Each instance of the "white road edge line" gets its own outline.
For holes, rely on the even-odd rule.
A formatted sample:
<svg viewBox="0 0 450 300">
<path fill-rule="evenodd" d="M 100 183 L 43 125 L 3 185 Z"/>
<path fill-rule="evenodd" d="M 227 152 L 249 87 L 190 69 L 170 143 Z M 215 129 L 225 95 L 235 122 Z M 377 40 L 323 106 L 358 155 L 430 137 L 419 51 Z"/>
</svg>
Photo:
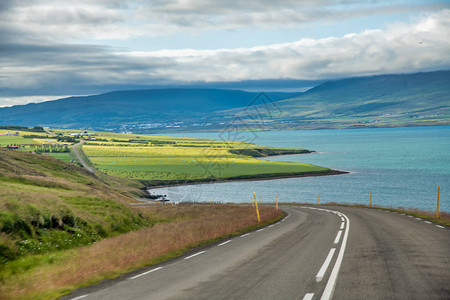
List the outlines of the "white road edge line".
<svg viewBox="0 0 450 300">
<path fill-rule="evenodd" d="M 342 222 L 340 227 L 341 231 L 344 227 L 345 225 L 345 222 Z"/>
<path fill-rule="evenodd" d="M 343 215 L 347 222 L 347 224 L 342 242 L 336 261 L 324 291 L 322 295 L 321 300 L 327 300 L 331 299 L 337 282 L 338 275 L 342 262 L 348 238 L 350 225 L 350 221 L 347 216 L 344 214 Z"/>
<path fill-rule="evenodd" d="M 264 228 L 260 229 L 255 232 L 260 232 L 264 230 Z"/>
<path fill-rule="evenodd" d="M 340 243 L 339 242 L 342 232 L 342 230 L 339 230 L 336 237 L 334 241 L 334 244 Z"/>
<path fill-rule="evenodd" d="M 226 241 L 218 245 L 218 246 L 222 246 L 226 244 L 231 242 L 231 240 L 227 240 L 229 241 Z"/>
<path fill-rule="evenodd" d="M 436 225 L 436 227 L 444 229 L 446 228 L 440 225 Z"/>
<path fill-rule="evenodd" d="M 331 248 L 322 266 L 316 276 L 316 282 L 320 282 L 323 278 L 326 271 L 331 261 L 336 250 L 336 248 Z"/>
<path fill-rule="evenodd" d="M 428 224 L 432 224 L 432 223 L 428 221 L 423 221 Z"/>
<path fill-rule="evenodd" d="M 88 296 L 88 294 L 80 296 L 70 299 L 72 300 L 76 300 L 84 298 Z"/>
<path fill-rule="evenodd" d="M 270 228 L 274 226 L 273 224 L 267 227 L 269 227 Z"/>
<path fill-rule="evenodd" d="M 250 233 L 246 233 L 248 234 L 244 234 L 240 236 L 241 238 L 244 237 L 248 236 Z"/>
<path fill-rule="evenodd" d="M 149 271 L 142 273 L 133 277 L 129 278 L 129 280 L 132 280 L 145 275 L 161 269 L 164 267 L 159 267 L 154 269 L 153 269 Z M 73 298 L 72 300 L 74 300 Z"/>
<path fill-rule="evenodd" d="M 186 260 L 202 254 L 206 252 L 207 251 L 202 251 L 200 252 L 199 252 L 190 256 L 189 256 L 183 259 Z"/>
<path fill-rule="evenodd" d="M 307 293 L 303 298 L 303 300 L 312 300 L 314 295 L 314 293 Z"/>
</svg>

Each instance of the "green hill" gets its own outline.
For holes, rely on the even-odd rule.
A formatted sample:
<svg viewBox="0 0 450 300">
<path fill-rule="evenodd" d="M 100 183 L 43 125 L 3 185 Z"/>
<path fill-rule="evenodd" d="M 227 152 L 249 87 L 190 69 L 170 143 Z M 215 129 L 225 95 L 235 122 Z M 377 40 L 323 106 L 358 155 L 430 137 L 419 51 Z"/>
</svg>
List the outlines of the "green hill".
<svg viewBox="0 0 450 300">
<path fill-rule="evenodd" d="M 262 129 L 285 128 L 296 129 L 315 128 L 332 128 L 374 126 L 381 127 L 423 125 L 450 125 L 450 70 L 424 73 L 396 75 L 387 75 L 346 79 L 327 82 L 309 90 L 301 95 L 293 98 L 276 102 L 276 108 L 279 114 L 274 114 L 262 107 L 256 108 L 252 111 L 231 110 L 220 113 L 223 117 L 232 115 L 237 116 Z M 257 121 L 263 119 L 265 124 Z"/>
<path fill-rule="evenodd" d="M 147 90 L 119 91 L 83 97 L 74 97 L 35 104 L 31 104 L 0 108 L 0 125 L 43 126 L 89 130 L 142 133 L 185 131 L 204 131 L 221 130 L 239 120 L 241 130 L 307 129 L 329 128 L 386 127 L 428 125 L 450 125 L 450 70 L 411 74 L 385 75 L 344 79 L 325 82 L 303 93 L 268 93 L 264 94 L 234 90 L 190 88 L 153 89 Z"/>
<path fill-rule="evenodd" d="M 10 107 L 0 108 L 0 125 L 14 124 L 24 126 L 32 126 L 39 125 L 60 128 L 87 129 L 103 130 L 111 128 L 117 132 L 125 125 L 133 124 L 138 125 L 146 124 L 151 127 L 161 123 L 175 125 L 179 122 L 196 122 L 202 117 L 215 111 L 247 106 L 259 93 L 232 90 L 180 88 L 177 89 L 160 89 L 125 91 L 118 91 L 97 95 L 81 97 L 73 97 L 57 100 Z M 287 99 L 300 93 L 271 93 L 271 97 L 277 100 Z"/>
<path fill-rule="evenodd" d="M 135 202 L 133 198 L 118 190 L 139 191 L 139 184 L 124 179 L 119 182 L 112 179 L 107 183 L 98 179 L 88 172 L 78 166 L 60 161 L 53 157 L 0 148 L 0 264 L 24 255 L 31 254 L 47 253 L 89 244 L 105 237 L 112 236 L 139 228 L 148 223 L 148 221 L 130 209 L 128 203 Z"/>
</svg>

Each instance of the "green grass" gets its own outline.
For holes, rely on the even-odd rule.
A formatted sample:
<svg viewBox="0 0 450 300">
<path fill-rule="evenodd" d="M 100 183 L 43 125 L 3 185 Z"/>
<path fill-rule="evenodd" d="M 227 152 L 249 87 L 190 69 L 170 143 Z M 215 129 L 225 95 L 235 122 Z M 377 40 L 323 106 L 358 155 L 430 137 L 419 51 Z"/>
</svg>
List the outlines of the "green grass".
<svg viewBox="0 0 450 300">
<path fill-rule="evenodd" d="M 36 144 L 37 146 L 38 143 L 32 139 L 24 138 L 20 136 L 0 136 L 0 147 L 6 147 L 6 146 L 15 144 L 15 145 L 34 144 Z"/>
<path fill-rule="evenodd" d="M 14 260 L 30 254 L 41 254 L 86 245 L 103 238 L 134 230 L 152 223 L 152 221 L 144 218 L 128 207 L 127 203 L 135 201 L 123 193 L 134 189 L 136 194 L 141 185 L 134 183 L 136 187 L 122 186 L 113 180 L 106 184 L 107 176 L 101 181 L 84 170 L 72 164 L 65 163 L 48 155 L 31 154 L 26 152 L 0 149 L 0 265 L 6 261 Z"/>
<path fill-rule="evenodd" d="M 222 161 L 193 160 L 191 161 L 183 159 L 174 159 L 167 163 L 161 161 L 137 161 L 130 159 L 108 165 L 102 165 L 98 168 L 106 173 L 131 178 L 139 178 L 148 175 L 147 179 L 163 180 L 172 179 L 205 178 L 211 177 L 218 179 L 248 178 L 266 175 L 271 175 L 275 176 L 280 175 L 310 173 L 316 173 L 328 171 L 329 169 L 307 164 L 283 162 L 261 161 L 250 159 L 233 159 Z"/>
<path fill-rule="evenodd" d="M 69 153 L 49 153 L 49 155 L 53 157 L 63 161 L 68 162 L 72 161 L 72 155 Z"/>
<path fill-rule="evenodd" d="M 141 208 L 141 213 L 148 218 L 158 220 L 158 223 L 153 226 L 106 239 L 82 248 L 55 252 L 48 254 L 31 255 L 18 260 L 7 262 L 0 271 L 0 295 L 7 299 L 56 299 L 74 289 L 91 284 L 97 283 L 104 279 L 117 277 L 121 274 L 146 266 L 159 263 L 178 256 L 193 248 L 246 232 L 269 224 L 281 218 L 283 213 L 270 207 L 260 207 L 261 223 L 257 221 L 254 208 L 247 206 L 230 205 L 188 204 L 175 206 L 165 205 L 154 205 Z"/>
<path fill-rule="evenodd" d="M 99 133 L 104 141 L 89 141 L 82 146 L 82 150 L 93 166 L 107 174 L 126 178 L 139 179 L 147 182 L 184 181 L 199 181 L 241 179 L 267 177 L 290 176 L 331 172 L 330 169 L 303 163 L 283 162 L 259 160 L 254 158 L 275 155 L 310 153 L 307 149 L 290 149 L 265 147 L 237 141 L 221 141 L 206 139 L 197 139 L 178 137 L 168 137 L 137 135 L 125 135 L 106 133 Z"/>
</svg>

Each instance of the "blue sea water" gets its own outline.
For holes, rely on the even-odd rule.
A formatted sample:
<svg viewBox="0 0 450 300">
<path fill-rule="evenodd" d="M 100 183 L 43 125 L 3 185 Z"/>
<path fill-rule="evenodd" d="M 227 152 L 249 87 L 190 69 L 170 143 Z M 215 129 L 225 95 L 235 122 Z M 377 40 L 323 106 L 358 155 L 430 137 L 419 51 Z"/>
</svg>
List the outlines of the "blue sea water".
<svg viewBox="0 0 450 300">
<path fill-rule="evenodd" d="M 186 136 L 198 138 L 229 139 L 248 141 L 265 146 L 303 148 L 317 151 L 319 154 L 295 155 L 273 157 L 269 160 L 304 162 L 349 172 L 345 175 L 278 179 L 274 180 L 234 182 L 192 185 L 164 188 L 151 191 L 157 194 L 164 194 L 174 201 L 205 201 L 236 202 L 250 202 L 254 191 L 263 201 L 275 201 L 276 194 L 282 202 L 299 202 L 316 203 L 319 195 L 321 203 L 329 202 L 369 204 L 370 190 L 373 195 L 373 205 L 392 207 L 418 208 L 432 211 L 436 209 L 437 187 L 440 186 L 440 210 L 450 212 L 450 126 L 436 127 L 382 128 L 365 129 L 274 131 L 248 133 L 237 136 L 217 133 L 197 133 L 167 134 L 174 136 Z"/>
</svg>

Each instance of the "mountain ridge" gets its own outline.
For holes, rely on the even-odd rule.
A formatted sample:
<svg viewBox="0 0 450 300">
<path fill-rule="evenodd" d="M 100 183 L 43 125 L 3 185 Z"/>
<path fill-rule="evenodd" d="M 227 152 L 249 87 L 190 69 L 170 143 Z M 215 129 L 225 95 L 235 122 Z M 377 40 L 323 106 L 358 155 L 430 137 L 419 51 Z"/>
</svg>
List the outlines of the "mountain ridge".
<svg viewBox="0 0 450 300">
<path fill-rule="evenodd" d="M 264 94 L 266 98 L 259 106 L 257 102 L 260 93 L 235 90 L 200 88 L 179 88 L 115 91 L 97 95 L 78 97 L 72 97 L 35 104 L 0 108 L 0 125 L 42 126 L 117 131 L 131 131 L 139 133 L 170 131 L 220 130 L 235 119 L 240 118 L 255 130 L 290 129 L 303 129 L 404 126 L 450 125 L 450 71 L 436 71 L 408 74 L 393 74 L 348 78 L 324 82 L 304 92 L 269 92 Z"/>
<path fill-rule="evenodd" d="M 191 114 L 196 118 L 214 111 L 246 106 L 259 93 L 234 90 L 206 89 L 172 88 L 168 89 L 134 90 L 126 91 L 115 91 L 97 95 L 74 97 L 10 107 L 0 108 L 0 124 L 15 124 L 23 126 L 30 126 L 34 124 L 39 124 L 45 126 L 56 126 L 72 124 L 79 126 L 92 122 L 94 129 L 97 122 L 106 125 L 131 121 L 138 122 L 144 122 L 155 118 L 159 121 L 169 120 L 176 121 L 180 113 L 186 115 Z M 277 100 L 288 98 L 300 93 L 269 93 Z M 188 119 L 193 119 L 189 115 Z"/>
</svg>

